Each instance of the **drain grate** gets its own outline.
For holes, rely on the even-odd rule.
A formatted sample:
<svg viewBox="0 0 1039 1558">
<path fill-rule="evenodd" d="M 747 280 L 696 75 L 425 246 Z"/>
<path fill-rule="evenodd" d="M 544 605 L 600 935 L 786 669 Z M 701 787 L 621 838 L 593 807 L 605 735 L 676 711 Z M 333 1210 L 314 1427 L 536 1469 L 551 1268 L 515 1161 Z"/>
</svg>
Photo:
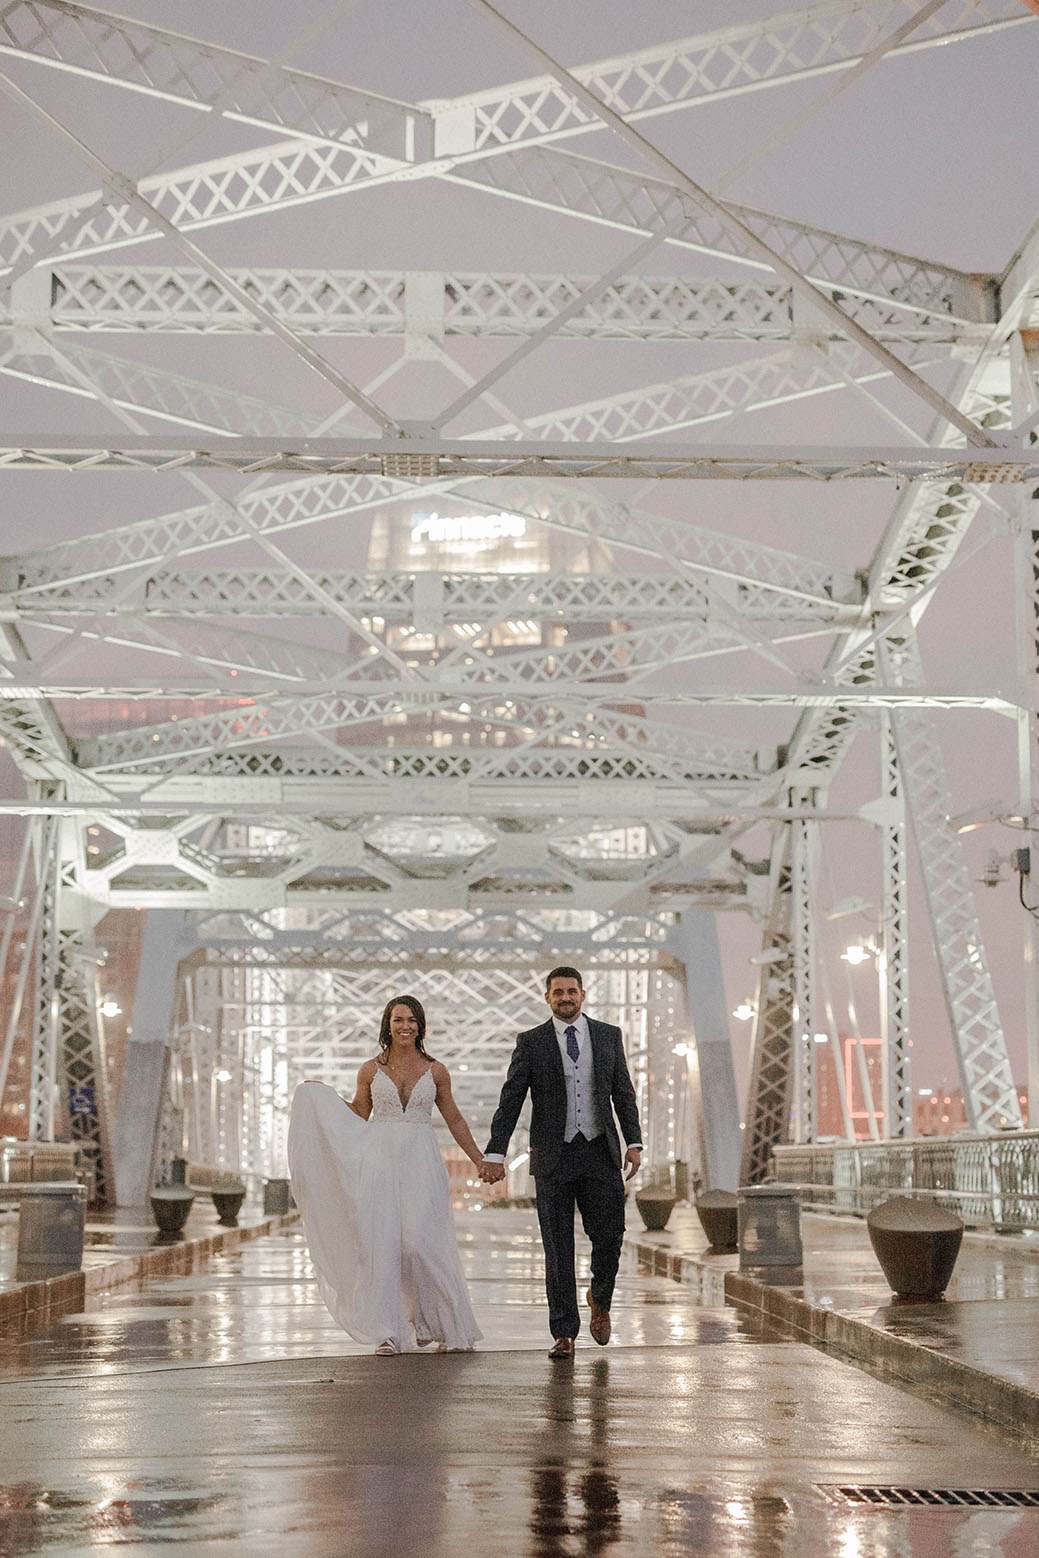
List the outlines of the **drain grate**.
<svg viewBox="0 0 1039 1558">
<path fill-rule="evenodd" d="M 824 1492 L 843 1501 L 862 1506 L 892 1507 L 917 1506 L 986 1508 L 990 1509 L 1017 1508 L 1039 1508 L 1039 1490 L 985 1489 L 945 1489 L 866 1485 L 838 1485 L 822 1488 Z"/>
</svg>

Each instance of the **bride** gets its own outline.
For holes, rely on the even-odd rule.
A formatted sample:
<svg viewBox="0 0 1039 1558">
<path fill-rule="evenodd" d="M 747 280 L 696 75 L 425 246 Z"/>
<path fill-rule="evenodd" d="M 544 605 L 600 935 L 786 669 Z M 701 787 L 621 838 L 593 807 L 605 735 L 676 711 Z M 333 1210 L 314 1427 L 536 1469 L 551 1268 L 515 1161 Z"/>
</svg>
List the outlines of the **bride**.
<svg viewBox="0 0 1039 1558">
<path fill-rule="evenodd" d="M 330 1086 L 305 1081 L 294 1093 L 288 1136 L 288 1156 L 294 1196 L 301 1215 L 322 1298 L 334 1318 L 357 1341 L 374 1345 L 378 1355 L 396 1355 L 415 1341 L 420 1347 L 436 1341 L 448 1350 L 470 1350 L 480 1338 L 458 1256 L 447 1172 L 431 1126 L 434 1101 L 454 1138 L 476 1166 L 483 1157 L 452 1095 L 448 1069 L 425 1051 L 426 1013 L 417 998 L 405 994 L 389 1001 L 382 1015 L 379 1055 L 361 1065 L 353 1103 L 346 1103 Z"/>
</svg>

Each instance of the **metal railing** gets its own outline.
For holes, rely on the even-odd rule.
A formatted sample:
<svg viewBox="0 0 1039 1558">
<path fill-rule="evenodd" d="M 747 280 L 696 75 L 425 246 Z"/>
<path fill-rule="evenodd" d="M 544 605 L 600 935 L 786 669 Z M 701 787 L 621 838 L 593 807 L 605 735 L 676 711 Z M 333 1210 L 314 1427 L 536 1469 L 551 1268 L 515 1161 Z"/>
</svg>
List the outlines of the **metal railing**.
<svg viewBox="0 0 1039 1558">
<path fill-rule="evenodd" d="M 804 1203 L 840 1212 L 863 1214 L 893 1194 L 902 1193 L 929 1199 L 956 1210 L 968 1226 L 1014 1231 L 1039 1227 L 1039 1131 L 1013 1131 L 1002 1134 L 775 1147 L 771 1156 L 774 1179 L 799 1186 Z"/>
</svg>

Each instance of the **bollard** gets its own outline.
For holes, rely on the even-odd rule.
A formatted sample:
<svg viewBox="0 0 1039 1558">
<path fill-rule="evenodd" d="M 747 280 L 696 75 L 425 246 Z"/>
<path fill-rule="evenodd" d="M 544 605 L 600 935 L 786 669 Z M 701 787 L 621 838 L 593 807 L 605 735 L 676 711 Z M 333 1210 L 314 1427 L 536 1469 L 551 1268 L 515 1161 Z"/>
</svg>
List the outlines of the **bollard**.
<svg viewBox="0 0 1039 1558">
<path fill-rule="evenodd" d="M 75 1182 L 52 1181 L 23 1185 L 20 1189 L 16 1281 L 38 1280 L 80 1269 L 82 1262 L 87 1196 L 85 1186 Z"/>
<path fill-rule="evenodd" d="M 763 1184 L 739 1189 L 738 1211 L 739 1268 L 771 1266 L 794 1268 L 801 1267 L 803 1256 L 798 1192 L 795 1186 L 779 1184 Z"/>
<path fill-rule="evenodd" d="M 290 1210 L 291 1203 L 290 1188 L 290 1182 L 288 1178 L 271 1178 L 264 1181 L 263 1212 L 265 1216 L 286 1215 Z"/>
</svg>

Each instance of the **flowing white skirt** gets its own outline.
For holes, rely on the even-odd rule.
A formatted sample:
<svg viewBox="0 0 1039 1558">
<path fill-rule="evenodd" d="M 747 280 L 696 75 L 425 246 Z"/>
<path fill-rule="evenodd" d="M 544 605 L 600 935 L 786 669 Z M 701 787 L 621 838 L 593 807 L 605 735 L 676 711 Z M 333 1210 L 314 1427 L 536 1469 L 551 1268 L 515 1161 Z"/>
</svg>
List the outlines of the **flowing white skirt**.
<svg viewBox="0 0 1039 1558">
<path fill-rule="evenodd" d="M 440 1342 L 450 1349 L 469 1349 L 480 1337 L 461 1268 L 451 1207 L 448 1175 L 431 1124 L 389 1120 L 361 1120 L 332 1089 L 321 1083 L 304 1083 L 294 1093 L 288 1137 L 288 1157 L 294 1197 L 299 1208 L 322 1298 L 333 1317 L 357 1342 L 376 1345 L 388 1339 L 402 1349 L 415 1343 Z"/>
</svg>

